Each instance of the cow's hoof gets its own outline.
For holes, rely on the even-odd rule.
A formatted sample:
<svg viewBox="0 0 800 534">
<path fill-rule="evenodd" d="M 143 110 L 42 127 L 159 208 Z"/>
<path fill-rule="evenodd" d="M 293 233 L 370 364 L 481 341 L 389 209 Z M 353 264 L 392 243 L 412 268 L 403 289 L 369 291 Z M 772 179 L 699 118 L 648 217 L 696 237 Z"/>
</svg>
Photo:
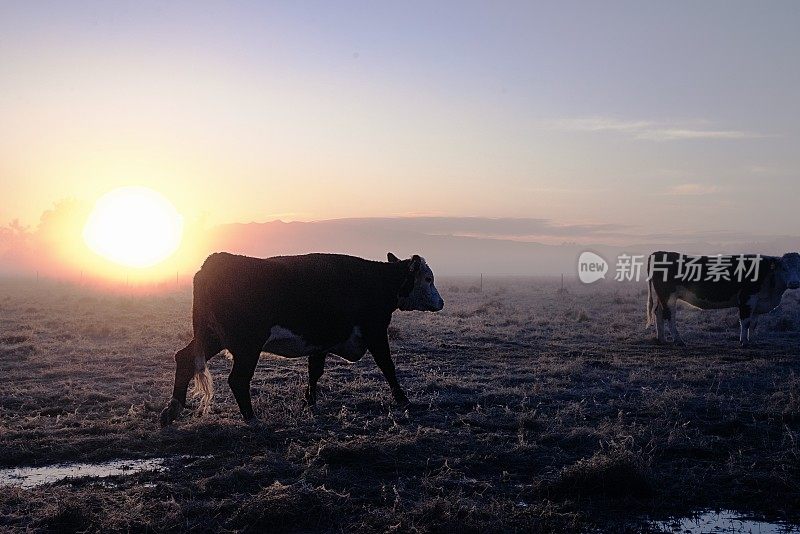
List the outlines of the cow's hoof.
<svg viewBox="0 0 800 534">
<path fill-rule="evenodd" d="M 415 415 L 427 411 L 427 405 L 415 402 L 409 402 L 406 404 L 398 406 L 398 410 L 402 410 L 405 415 Z"/>
<path fill-rule="evenodd" d="M 165 408 L 160 414 L 159 419 L 159 424 L 162 429 L 170 425 L 174 420 L 169 413 L 169 409 Z"/>
<path fill-rule="evenodd" d="M 164 408 L 160 414 L 159 419 L 160 426 L 163 428 L 169 425 L 176 419 L 183 409 L 182 405 L 179 401 L 175 399 L 171 399 L 168 405 Z"/>
<path fill-rule="evenodd" d="M 260 429 L 264 427 L 264 425 L 262 421 L 257 417 L 253 416 L 248 419 L 245 420 L 245 424 L 251 428 L 258 429 Z"/>
<path fill-rule="evenodd" d="M 312 392 L 308 389 L 307 389 L 304 397 L 305 403 L 308 407 L 312 407 L 316 404 L 317 400 L 317 396 L 316 392 Z"/>
<path fill-rule="evenodd" d="M 411 403 L 407 397 L 404 393 L 402 394 L 398 394 L 393 396 L 394 402 L 395 405 L 402 408 L 408 407 Z"/>
<path fill-rule="evenodd" d="M 316 402 L 310 402 L 305 398 L 301 403 L 301 409 L 311 414 L 316 414 L 318 410 Z"/>
</svg>

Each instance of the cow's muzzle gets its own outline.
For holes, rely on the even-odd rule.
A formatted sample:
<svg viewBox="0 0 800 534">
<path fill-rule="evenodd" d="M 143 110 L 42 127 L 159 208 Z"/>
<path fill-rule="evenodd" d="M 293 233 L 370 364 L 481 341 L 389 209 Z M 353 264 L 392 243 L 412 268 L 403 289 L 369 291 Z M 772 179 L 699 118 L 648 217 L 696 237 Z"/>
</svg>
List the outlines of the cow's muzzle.
<svg viewBox="0 0 800 534">
<path fill-rule="evenodd" d="M 796 281 L 793 281 L 788 283 L 788 288 L 791 289 L 796 289 L 800 288 L 800 282 Z"/>
</svg>

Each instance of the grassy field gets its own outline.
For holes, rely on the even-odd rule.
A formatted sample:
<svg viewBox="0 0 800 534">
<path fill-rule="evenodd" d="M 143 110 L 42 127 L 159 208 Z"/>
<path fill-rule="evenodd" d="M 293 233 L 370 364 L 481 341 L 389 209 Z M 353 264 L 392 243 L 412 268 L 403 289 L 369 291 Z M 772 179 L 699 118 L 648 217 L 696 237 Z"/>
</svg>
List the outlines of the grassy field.
<svg viewBox="0 0 800 534">
<path fill-rule="evenodd" d="M 0 467 L 158 457 L 172 458 L 169 469 L 99 480 L 83 479 L 25 489 L 9 486 L 0 488 L 0 530 L 55 530 L 400 531 L 636 531 L 654 528 L 645 521 L 714 506 L 800 522 L 800 305 L 797 292 L 786 294 L 779 311 L 762 319 L 753 347 L 739 348 L 736 311 L 702 312 L 681 307 L 678 320 L 688 347 L 657 346 L 644 328 L 644 285 L 570 286 L 561 294 L 555 281 L 537 279 L 487 280 L 481 293 L 473 280 L 444 279 L 437 283 L 447 304 L 440 314 L 396 312 L 390 333 L 400 378 L 414 404 L 408 411 L 392 407 L 387 386 L 369 355 L 355 365 L 330 357 L 313 412 L 301 402 L 307 362 L 263 355 L 253 382 L 255 409 L 265 424 L 259 429 L 242 424 L 225 379 L 232 363 L 221 355 L 210 362 L 217 390 L 211 415 L 199 418 L 189 410 L 171 427 L 160 431 L 156 420 L 171 391 L 174 353 L 190 339 L 190 291 L 147 297 L 109 295 L 65 285 L 3 282 L 0 287 Z"/>
</svg>

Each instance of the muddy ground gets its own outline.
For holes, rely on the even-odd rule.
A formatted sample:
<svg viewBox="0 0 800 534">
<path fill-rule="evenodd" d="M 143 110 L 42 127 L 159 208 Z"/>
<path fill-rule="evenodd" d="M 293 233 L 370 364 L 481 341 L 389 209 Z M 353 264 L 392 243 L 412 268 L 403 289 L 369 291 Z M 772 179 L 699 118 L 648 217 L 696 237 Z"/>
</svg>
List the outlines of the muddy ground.
<svg viewBox="0 0 800 534">
<path fill-rule="evenodd" d="M 485 280 L 483 293 L 472 279 L 444 279 L 437 283 L 448 305 L 440 314 L 396 312 L 390 334 L 400 378 L 414 404 L 408 411 L 392 405 L 386 384 L 369 355 L 355 365 L 330 357 L 315 410 L 308 410 L 301 401 L 307 362 L 263 355 L 253 383 L 255 408 L 265 424 L 259 429 L 242 424 L 225 380 L 232 362 L 220 356 L 210 362 L 217 390 L 211 415 L 198 417 L 189 409 L 172 427 L 160 431 L 156 420 L 171 391 L 174 352 L 191 339 L 189 289 L 158 296 L 105 295 L 90 289 L 52 283 L 0 282 L 0 467 L 38 466 L 56 463 L 168 457 L 168 469 L 98 480 L 81 479 L 30 488 L 0 487 L 0 530 L 105 531 L 500 531 L 637 531 L 656 528 L 646 521 L 716 507 L 751 512 L 774 519 L 800 521 L 800 294 L 788 292 L 779 311 L 762 319 L 754 346 L 739 348 L 736 311 L 702 312 L 682 307 L 678 321 L 689 347 L 656 346 L 644 325 L 645 296 L 642 285 L 570 285 L 564 294 L 556 281 L 537 279 Z"/>
</svg>

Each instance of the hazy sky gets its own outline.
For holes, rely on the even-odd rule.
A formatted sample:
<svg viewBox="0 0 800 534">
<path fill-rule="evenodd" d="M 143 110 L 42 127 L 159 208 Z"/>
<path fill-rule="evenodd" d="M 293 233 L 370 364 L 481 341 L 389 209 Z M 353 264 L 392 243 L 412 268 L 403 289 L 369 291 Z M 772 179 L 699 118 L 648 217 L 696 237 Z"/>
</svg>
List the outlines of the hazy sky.
<svg viewBox="0 0 800 534">
<path fill-rule="evenodd" d="M 693 229 L 797 234 L 800 152 L 800 2 L 726 2 L 315 2 L 255 3 L 229 2 L 1 2 L 0 17 L 0 224 L 17 217 L 34 224 L 42 211 L 66 196 L 89 201 L 117 185 L 146 185 L 163 192 L 189 218 L 205 213 L 212 222 L 419 214 L 458 216 L 535 217 L 565 224 L 619 224 L 649 232 L 682 232 Z"/>
</svg>

